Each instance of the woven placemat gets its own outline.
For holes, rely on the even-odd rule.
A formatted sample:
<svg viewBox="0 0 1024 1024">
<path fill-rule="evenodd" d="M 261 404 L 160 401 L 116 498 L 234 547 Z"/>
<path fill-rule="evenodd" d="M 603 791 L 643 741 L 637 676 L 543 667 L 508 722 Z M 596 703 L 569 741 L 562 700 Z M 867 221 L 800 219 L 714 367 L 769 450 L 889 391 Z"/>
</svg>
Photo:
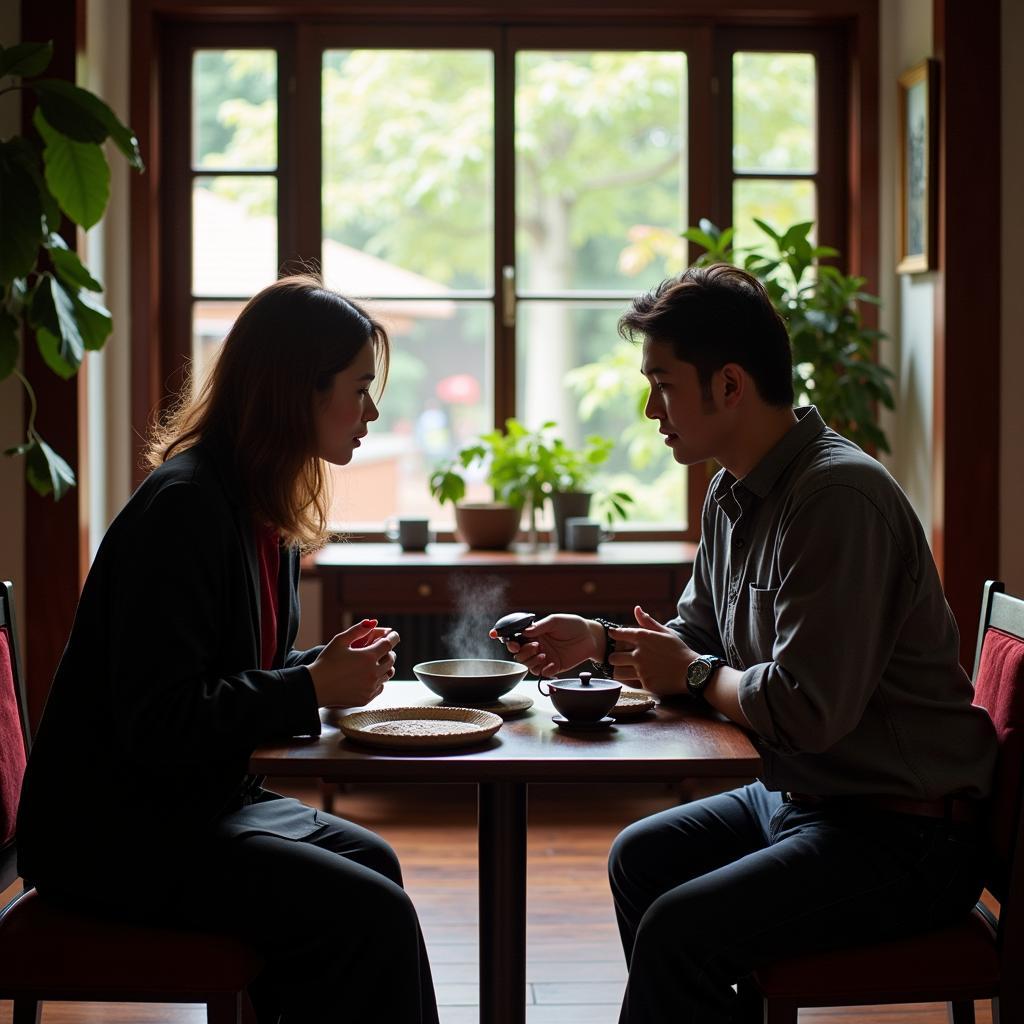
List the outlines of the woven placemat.
<svg viewBox="0 0 1024 1024">
<path fill-rule="evenodd" d="M 649 692 L 638 690 L 622 690 L 616 703 L 609 713 L 617 720 L 642 716 L 657 707 L 657 702 Z"/>
<path fill-rule="evenodd" d="M 347 738 L 369 745 L 402 749 L 449 748 L 478 744 L 493 735 L 502 726 L 502 717 L 476 708 L 454 707 L 397 707 L 358 712 L 345 716 L 337 724 Z"/>
</svg>

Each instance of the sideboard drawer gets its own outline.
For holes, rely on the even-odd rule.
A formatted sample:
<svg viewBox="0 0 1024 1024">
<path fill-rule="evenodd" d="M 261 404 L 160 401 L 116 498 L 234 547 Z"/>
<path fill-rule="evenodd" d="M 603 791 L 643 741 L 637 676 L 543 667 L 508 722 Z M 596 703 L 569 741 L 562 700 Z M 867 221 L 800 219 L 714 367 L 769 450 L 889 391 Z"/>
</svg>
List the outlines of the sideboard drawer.
<svg viewBox="0 0 1024 1024">
<path fill-rule="evenodd" d="M 574 566 L 570 569 L 539 567 L 501 571 L 468 569 L 450 570 L 425 569 L 421 571 L 353 568 L 343 569 L 336 574 L 336 600 L 342 606 L 368 614 L 391 611 L 417 611 L 453 610 L 473 601 L 475 591 L 485 595 L 487 604 L 493 603 L 495 593 L 503 594 L 503 604 L 509 608 L 542 609 L 546 611 L 629 607 L 636 603 L 675 603 L 684 580 L 681 568 L 677 573 L 666 567 L 616 569 L 605 566 Z"/>
</svg>

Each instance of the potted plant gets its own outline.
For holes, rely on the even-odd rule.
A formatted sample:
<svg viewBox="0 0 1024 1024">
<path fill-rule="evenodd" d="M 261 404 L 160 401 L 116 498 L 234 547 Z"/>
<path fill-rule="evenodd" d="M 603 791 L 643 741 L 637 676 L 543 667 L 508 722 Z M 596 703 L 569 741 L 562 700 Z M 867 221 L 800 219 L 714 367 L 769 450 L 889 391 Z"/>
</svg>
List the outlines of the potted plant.
<svg viewBox="0 0 1024 1024">
<path fill-rule="evenodd" d="M 29 380 L 18 366 L 22 327 L 34 329 L 36 343 L 47 366 L 65 380 L 75 375 L 87 351 L 101 349 L 111 330 L 111 315 L 95 296 L 103 289 L 61 237 L 62 219 L 87 230 L 101 219 L 109 196 L 110 171 L 101 144 L 109 137 L 138 171 L 143 169 L 136 137 L 97 96 L 62 79 L 40 78 L 52 59 L 51 43 L 24 43 L 0 49 L 0 79 L 18 79 L 0 87 L 0 95 L 26 90 L 34 94 L 38 104 L 32 120 L 37 135 L 14 135 L 0 142 L 0 192 L 3 198 L 3 243 L 0 247 L 0 381 L 13 374 L 21 383 L 30 401 L 25 441 L 7 449 L 4 455 L 25 457 L 27 482 L 40 494 L 60 498 L 76 481 L 70 465 L 44 441 L 36 428 L 37 401 Z"/>
<path fill-rule="evenodd" d="M 507 474 L 508 446 L 501 431 L 492 431 L 460 449 L 456 456 L 438 465 L 429 478 L 430 493 L 441 505 L 449 501 L 454 507 L 457 534 L 473 549 L 506 549 L 518 533 L 525 494 L 505 487 L 495 472 Z M 488 465 L 487 480 L 495 499 L 491 503 L 466 502 L 466 472 L 476 465 Z"/>
<path fill-rule="evenodd" d="M 550 448 L 551 484 L 550 497 L 552 506 L 555 540 L 559 550 L 566 547 L 565 522 L 570 517 L 584 517 L 590 515 L 592 498 L 596 498 L 600 516 L 608 526 L 614 519 L 625 519 L 628 515 L 627 507 L 634 499 L 625 491 L 602 491 L 595 496 L 588 488 L 598 467 L 607 461 L 614 446 L 614 441 L 595 434 L 587 437 L 583 447 L 578 449 L 567 446 L 559 439 L 554 439 Z"/>
<path fill-rule="evenodd" d="M 584 449 L 574 450 L 552 434 L 557 425 L 551 420 L 532 432 L 515 418 L 509 418 L 504 429 L 488 432 L 462 448 L 454 458 L 438 466 L 430 478 L 430 492 L 440 503 L 451 502 L 454 506 L 458 532 L 471 547 L 508 547 L 518 530 L 520 515 L 524 507 L 529 510 L 531 538 L 536 539 L 536 516 L 548 497 L 559 501 L 554 514 L 572 515 L 570 494 L 577 494 L 589 480 L 595 467 L 607 460 L 613 446 L 610 440 L 595 435 L 587 439 Z M 491 504 L 465 503 L 466 471 L 477 465 L 486 466 L 486 480 L 495 498 Z M 632 499 L 623 492 L 615 492 L 610 506 L 623 518 L 625 506 Z M 584 494 L 586 505 L 579 514 L 586 515 L 589 507 L 590 494 Z"/>
<path fill-rule="evenodd" d="M 836 248 L 814 245 L 808 238 L 814 222 L 800 222 L 781 232 L 755 217 L 755 224 L 766 237 L 764 247 L 733 248 L 734 229 L 721 230 L 705 218 L 683 233 L 685 238 L 706 249 L 694 263 L 699 266 L 723 262 L 742 267 L 762 280 L 774 306 L 787 325 L 793 349 L 794 387 L 798 404 L 815 404 L 827 425 L 864 448 L 889 452 L 889 443 L 877 420 L 877 404 L 895 408 L 889 381 L 894 373 L 875 360 L 876 343 L 886 335 L 862 324 L 859 303 L 878 304 L 878 298 L 863 291 L 866 278 L 844 275 L 837 267 L 817 261 L 838 257 Z"/>
</svg>

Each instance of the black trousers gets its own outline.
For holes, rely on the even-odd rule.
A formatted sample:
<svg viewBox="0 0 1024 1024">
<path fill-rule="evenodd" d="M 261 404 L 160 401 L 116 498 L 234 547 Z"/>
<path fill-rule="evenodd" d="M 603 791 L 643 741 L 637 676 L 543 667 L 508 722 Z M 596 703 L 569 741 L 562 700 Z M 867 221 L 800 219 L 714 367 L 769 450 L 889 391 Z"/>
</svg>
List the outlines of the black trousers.
<svg viewBox="0 0 1024 1024">
<path fill-rule="evenodd" d="M 986 849 L 976 826 L 910 815 L 850 809 L 849 804 L 797 805 L 757 784 L 662 812 L 629 826 L 615 841 L 609 859 L 610 880 L 629 976 L 619 1024 L 725 1024 L 741 1012 L 733 985 L 760 963 L 791 954 L 901 935 L 947 923 L 969 912 L 981 893 Z"/>
<path fill-rule="evenodd" d="M 41 894 L 119 918 L 234 933 L 262 951 L 268 965 L 249 992 L 261 1024 L 437 1024 L 438 1016 L 430 970 L 416 912 L 403 887 L 398 857 L 386 842 L 365 828 L 286 798 L 272 798 L 248 806 L 227 817 L 209 836 L 175 859 L 174 868 L 158 878 L 112 853 L 109 865 L 121 867 L 104 888 L 102 904 L 92 902 L 101 880 L 94 873 L 88 885 L 40 885 Z"/>
</svg>

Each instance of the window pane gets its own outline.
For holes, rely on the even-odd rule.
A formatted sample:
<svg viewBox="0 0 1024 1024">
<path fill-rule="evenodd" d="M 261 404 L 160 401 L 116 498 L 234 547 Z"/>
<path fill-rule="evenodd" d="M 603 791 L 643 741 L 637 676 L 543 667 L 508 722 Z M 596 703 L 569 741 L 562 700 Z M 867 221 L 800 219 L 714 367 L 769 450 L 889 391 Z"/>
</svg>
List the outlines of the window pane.
<svg viewBox="0 0 1024 1024">
<path fill-rule="evenodd" d="M 493 393 L 492 318 L 490 303 L 416 300 L 406 301 L 373 300 L 362 303 L 387 327 L 391 343 L 391 365 L 386 389 L 380 403 L 380 419 L 369 426 L 369 433 L 349 466 L 335 470 L 334 502 L 330 519 L 337 522 L 378 522 L 392 515 L 425 515 L 444 522 L 452 522 L 451 508 L 441 511 L 428 492 L 428 476 L 438 462 L 453 455 L 464 444 L 492 426 Z M 490 500 L 490 491 L 479 476 L 470 481 L 470 499 Z"/>
<path fill-rule="evenodd" d="M 192 325 L 192 375 L 193 393 L 198 393 L 199 387 L 215 361 L 223 341 L 232 325 L 244 306 L 246 300 L 241 299 L 228 302 L 205 300 L 199 300 L 193 304 Z"/>
<path fill-rule="evenodd" d="M 491 289 L 493 280 L 493 57 L 489 51 L 447 50 L 328 50 L 323 58 L 323 167 L 322 202 L 325 254 L 329 242 L 339 247 L 358 279 L 370 282 L 359 290 L 376 295 L 434 295 L 453 289 Z"/>
<path fill-rule="evenodd" d="M 277 180 L 272 177 L 197 176 L 193 185 L 193 293 L 197 295 L 249 297 L 275 280 L 278 263 L 277 250 Z"/>
<path fill-rule="evenodd" d="M 194 54 L 192 80 L 193 126 L 193 166 L 198 168 L 273 169 L 277 164 L 277 56 L 274 50 L 199 50 Z"/>
<path fill-rule="evenodd" d="M 600 434 L 616 441 L 612 456 L 595 477 L 594 490 L 625 490 L 635 498 L 630 524 L 654 524 L 678 527 L 685 519 L 685 469 L 675 463 L 655 424 L 643 417 L 641 409 L 649 388 L 640 372 L 641 350 L 618 337 L 616 324 L 625 304 L 578 304 L 521 301 L 517 334 L 517 415 L 533 429 L 553 419 L 565 443 L 578 446 L 589 434 Z"/>
<path fill-rule="evenodd" d="M 755 216 L 777 231 L 782 232 L 797 222 L 816 221 L 816 199 L 814 182 L 805 180 L 788 181 L 772 180 L 743 179 L 734 181 L 733 194 L 733 222 L 736 228 L 735 244 L 739 247 L 763 246 L 770 240 L 753 222 Z M 812 241 L 816 236 L 816 229 L 811 230 Z"/>
<path fill-rule="evenodd" d="M 518 285 L 520 292 L 549 292 L 570 289 L 634 289 L 651 285 L 666 275 L 666 256 L 653 251 L 647 263 L 623 263 L 622 251 L 650 226 L 678 235 L 686 222 L 686 54 L 678 53 L 622 52 L 519 52 L 516 59 L 516 188 Z"/>
<path fill-rule="evenodd" d="M 816 63 L 813 54 L 791 53 L 736 52 L 733 56 L 733 167 L 739 171 L 787 171 L 813 173 L 816 169 Z"/>
</svg>

